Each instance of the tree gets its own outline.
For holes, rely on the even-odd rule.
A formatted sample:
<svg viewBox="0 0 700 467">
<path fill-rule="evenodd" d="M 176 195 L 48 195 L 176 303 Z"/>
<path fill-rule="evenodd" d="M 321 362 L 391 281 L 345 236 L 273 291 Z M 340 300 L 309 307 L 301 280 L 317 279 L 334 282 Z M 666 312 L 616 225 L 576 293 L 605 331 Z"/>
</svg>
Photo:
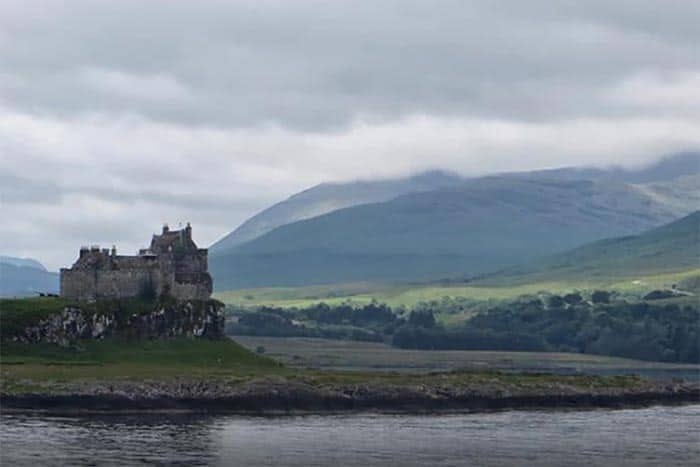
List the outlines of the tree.
<svg viewBox="0 0 700 467">
<path fill-rule="evenodd" d="M 551 308 L 560 308 L 564 307 L 565 303 L 564 299 L 561 296 L 557 295 L 551 295 L 548 299 L 548 307 Z"/>
<path fill-rule="evenodd" d="M 575 305 L 580 303 L 584 300 L 583 299 L 580 293 L 577 292 L 571 293 L 565 295 L 563 298 L 564 302 L 565 302 L 570 305 Z"/>
<path fill-rule="evenodd" d="M 611 296 L 610 292 L 601 290 L 597 290 L 592 293 L 591 300 L 594 304 L 605 304 L 610 303 L 610 300 Z"/>
<path fill-rule="evenodd" d="M 409 316 L 409 324 L 417 327 L 430 328 L 435 327 L 435 319 L 432 311 L 423 309 L 421 310 L 413 310 Z"/>
</svg>

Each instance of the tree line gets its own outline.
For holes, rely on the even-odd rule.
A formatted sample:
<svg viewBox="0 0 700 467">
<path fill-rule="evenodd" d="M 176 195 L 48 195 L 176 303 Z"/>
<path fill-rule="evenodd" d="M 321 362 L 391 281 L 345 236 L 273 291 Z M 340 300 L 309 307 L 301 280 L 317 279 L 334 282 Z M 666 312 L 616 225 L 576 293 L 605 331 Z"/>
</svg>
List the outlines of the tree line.
<svg viewBox="0 0 700 467">
<path fill-rule="evenodd" d="M 695 363 L 700 362 L 700 312 L 697 305 L 630 303 L 625 302 L 586 304 L 582 302 L 571 303 L 555 300 L 546 305 L 538 299 L 525 302 L 518 302 L 492 308 L 473 317 L 460 327 L 448 328 L 440 326 L 402 326 L 393 334 L 392 344 L 398 347 L 416 349 L 550 351 L 596 354 L 657 361 Z"/>
<path fill-rule="evenodd" d="M 571 352 L 615 356 L 655 361 L 700 363 L 700 308 L 696 302 L 672 303 L 627 302 L 606 291 L 596 291 L 587 298 L 578 293 L 526 298 L 477 310 L 475 315 L 460 325 L 444 326 L 438 323 L 435 316 L 441 312 L 440 301 L 420 304 L 411 311 L 375 302 L 361 306 L 346 304 L 334 306 L 322 303 L 303 308 L 260 307 L 256 309 L 230 309 L 227 330 L 229 334 L 287 337 L 318 337 L 353 340 L 384 342 L 400 348 L 432 350 L 494 350 Z"/>
</svg>

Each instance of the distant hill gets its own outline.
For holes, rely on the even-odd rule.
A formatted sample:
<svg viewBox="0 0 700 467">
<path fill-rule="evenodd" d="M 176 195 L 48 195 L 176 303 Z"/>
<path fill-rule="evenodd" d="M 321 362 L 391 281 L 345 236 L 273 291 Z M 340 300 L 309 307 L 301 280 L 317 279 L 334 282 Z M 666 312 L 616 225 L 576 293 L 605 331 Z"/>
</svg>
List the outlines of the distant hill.
<svg viewBox="0 0 700 467">
<path fill-rule="evenodd" d="M 597 241 L 557 255 L 539 259 L 526 266 L 503 271 L 479 282 L 486 283 L 505 283 L 509 284 L 530 283 L 549 280 L 563 280 L 576 278 L 595 279 L 612 277 L 621 278 L 682 271 L 700 267 L 700 211 L 696 211 L 680 219 L 660 227 L 646 231 L 638 235 L 621 237 Z"/>
<path fill-rule="evenodd" d="M 36 260 L 24 258 L 17 258 L 5 256 L 0 256 L 0 297 L 18 297 L 35 295 L 40 292 L 45 293 L 59 293 L 59 274 L 52 272 L 48 272 L 44 266 Z"/>
<path fill-rule="evenodd" d="M 345 183 L 324 183 L 303 191 L 266 209 L 247 220 L 240 226 L 210 247 L 210 251 L 214 253 L 220 252 L 254 239 L 282 225 L 314 217 L 346 207 L 389 200 L 403 194 L 456 186 L 465 180 L 459 176 L 445 171 L 433 171 L 406 178 L 382 180 L 360 181 Z"/>
<path fill-rule="evenodd" d="M 491 272 L 607 237 L 636 234 L 671 221 L 695 210 L 700 202 L 698 187 L 699 175 L 641 185 L 606 180 L 598 181 L 506 175 L 465 180 L 457 185 L 399 196 L 387 201 L 344 208 L 319 216 L 281 226 L 255 239 L 229 250 L 212 254 L 209 264 L 218 290 L 267 286 L 289 286 L 360 281 L 418 281 Z"/>
<path fill-rule="evenodd" d="M 392 179 L 356 181 L 341 183 L 323 183 L 296 194 L 256 214 L 210 247 L 212 253 L 217 254 L 259 237 L 279 226 L 325 214 L 340 209 L 370 203 L 383 202 L 405 194 L 455 187 L 470 180 L 453 173 L 435 170 L 408 177 Z M 612 182 L 635 183 L 668 182 L 684 175 L 700 173 L 700 152 L 686 152 L 666 157 L 651 165 L 635 169 L 626 169 L 618 167 L 601 168 L 571 167 L 525 172 L 518 172 L 502 174 L 507 177 L 564 180 L 592 180 Z"/>
<path fill-rule="evenodd" d="M 5 256 L 0 255 L 0 264 L 8 264 L 20 267 L 28 267 L 46 271 L 46 267 L 38 261 L 34 259 L 28 258 L 20 258 Z"/>
</svg>

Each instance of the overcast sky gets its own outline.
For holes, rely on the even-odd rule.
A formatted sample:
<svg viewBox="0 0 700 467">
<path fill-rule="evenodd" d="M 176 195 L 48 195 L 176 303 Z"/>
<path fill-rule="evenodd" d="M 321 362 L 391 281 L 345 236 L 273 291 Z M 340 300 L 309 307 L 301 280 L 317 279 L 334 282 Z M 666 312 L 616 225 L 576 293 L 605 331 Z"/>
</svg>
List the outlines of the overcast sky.
<svg viewBox="0 0 700 467">
<path fill-rule="evenodd" d="M 122 253 L 136 252 L 164 222 L 192 221 L 198 243 L 207 246 L 259 210 L 302 189 L 326 181 L 398 176 L 437 167 L 468 174 L 570 165 L 642 165 L 668 153 L 700 147 L 700 4 L 697 0 L 505 1 L 198 1 L 0 1 L 0 185 L 1 205 L 0 254 L 35 257 L 52 269 L 71 264 L 81 244 L 117 244 Z"/>
</svg>

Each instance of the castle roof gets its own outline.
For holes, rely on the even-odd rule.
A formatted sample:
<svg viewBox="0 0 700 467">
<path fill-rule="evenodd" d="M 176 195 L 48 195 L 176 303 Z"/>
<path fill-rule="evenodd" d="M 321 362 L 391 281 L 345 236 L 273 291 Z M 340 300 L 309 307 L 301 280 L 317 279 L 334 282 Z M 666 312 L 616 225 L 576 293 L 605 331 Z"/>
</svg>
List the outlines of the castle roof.
<svg viewBox="0 0 700 467">
<path fill-rule="evenodd" d="M 193 251 L 197 250 L 197 246 L 192 239 L 191 228 L 189 224 L 184 229 L 171 231 L 167 225 L 163 226 L 163 232 L 159 235 L 155 234 L 154 233 L 149 250 L 155 253 L 160 253 L 177 250 L 178 249 L 186 251 Z"/>
</svg>

